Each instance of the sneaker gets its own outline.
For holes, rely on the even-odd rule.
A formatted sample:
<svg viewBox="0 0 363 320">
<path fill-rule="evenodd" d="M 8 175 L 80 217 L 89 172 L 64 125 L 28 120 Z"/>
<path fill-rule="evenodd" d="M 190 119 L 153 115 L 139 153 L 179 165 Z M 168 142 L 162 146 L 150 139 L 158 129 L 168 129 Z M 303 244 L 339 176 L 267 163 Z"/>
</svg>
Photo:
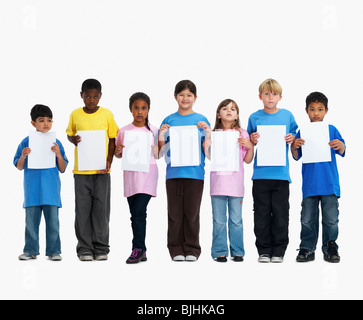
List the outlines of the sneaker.
<svg viewBox="0 0 363 320">
<path fill-rule="evenodd" d="M 188 255 L 185 257 L 185 261 L 187 261 L 192 262 L 197 261 L 197 257 L 193 255 Z"/>
<path fill-rule="evenodd" d="M 26 253 L 22 254 L 18 257 L 19 260 L 24 261 L 36 259 L 36 256 L 28 254 L 24 254 Z"/>
<path fill-rule="evenodd" d="M 282 263 L 283 261 L 283 257 L 281 256 L 274 256 L 271 258 L 271 262 L 274 263 Z"/>
<path fill-rule="evenodd" d="M 243 262 L 244 258 L 243 260 L 243 256 L 239 255 L 237 255 L 233 257 L 233 261 L 238 262 Z"/>
<path fill-rule="evenodd" d="M 99 254 L 94 256 L 94 260 L 99 261 L 104 261 L 108 260 L 108 255 L 106 254 Z"/>
<path fill-rule="evenodd" d="M 62 257 L 58 254 L 54 254 L 56 255 L 48 256 L 48 258 L 49 260 L 54 261 L 61 261 L 62 259 Z"/>
<path fill-rule="evenodd" d="M 80 261 L 93 261 L 93 254 L 91 252 L 87 251 L 83 253 L 79 256 Z"/>
<path fill-rule="evenodd" d="M 304 249 L 300 249 L 298 255 L 296 259 L 297 262 L 305 262 L 314 261 L 315 259 L 315 253 L 311 251 Z"/>
<path fill-rule="evenodd" d="M 220 256 L 216 258 L 215 261 L 220 262 L 227 262 L 227 260 L 226 256 Z"/>
<path fill-rule="evenodd" d="M 141 249 L 136 249 L 138 248 L 134 249 L 133 249 L 131 254 L 129 258 L 127 259 L 126 263 L 129 264 L 133 264 L 137 263 L 141 261 L 147 261 L 146 253 L 147 252 Z"/>
<path fill-rule="evenodd" d="M 173 256 L 172 260 L 177 262 L 184 261 L 185 261 L 185 256 L 181 255 L 178 255 L 174 257 Z"/>
<path fill-rule="evenodd" d="M 267 254 L 263 254 L 259 256 L 258 261 L 258 262 L 263 263 L 269 263 L 271 260 L 269 255 Z"/>
<path fill-rule="evenodd" d="M 334 242 L 336 241 L 331 241 L 329 242 L 328 242 L 326 251 L 324 253 L 324 260 L 328 262 L 335 263 L 339 263 L 340 261 L 340 257 L 338 253 L 337 246 L 338 245 Z"/>
</svg>

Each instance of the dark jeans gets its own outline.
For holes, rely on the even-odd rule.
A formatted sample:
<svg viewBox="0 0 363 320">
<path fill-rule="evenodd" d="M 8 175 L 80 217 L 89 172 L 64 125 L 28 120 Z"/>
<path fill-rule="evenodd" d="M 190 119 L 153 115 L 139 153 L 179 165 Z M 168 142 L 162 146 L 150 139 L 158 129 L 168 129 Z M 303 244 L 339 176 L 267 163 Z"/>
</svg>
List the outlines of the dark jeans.
<svg viewBox="0 0 363 320">
<path fill-rule="evenodd" d="M 192 255 L 198 258 L 201 252 L 201 248 L 199 242 L 200 218 L 200 208 L 204 184 L 203 180 L 180 178 L 175 179 L 167 179 L 166 182 L 167 200 L 168 206 L 168 247 L 170 255 L 172 258 L 178 255 Z"/>
<path fill-rule="evenodd" d="M 263 254 L 267 254 L 271 256 L 284 256 L 289 240 L 288 235 L 289 213 L 289 182 L 284 180 L 277 180 L 259 179 L 253 181 L 254 216 L 254 230 L 256 238 L 256 245 L 259 255 Z"/>
<path fill-rule="evenodd" d="M 338 237 L 338 221 L 339 211 L 338 209 L 339 205 L 337 196 L 333 195 L 326 195 L 322 196 L 314 196 L 305 198 L 302 202 L 301 221 L 301 238 L 300 249 L 305 249 L 311 251 L 315 251 L 318 239 L 319 229 L 319 203 L 321 203 L 322 215 L 322 251 L 325 252 L 327 248 L 327 243 L 330 241 L 336 241 Z"/>
<path fill-rule="evenodd" d="M 110 210 L 110 174 L 102 174 L 86 175 L 74 174 L 75 184 L 75 195 L 76 209 L 75 230 L 78 241 L 77 248 L 77 254 L 79 256 L 86 252 L 91 252 L 95 255 L 100 255 L 109 253 L 109 232 Z"/>
<path fill-rule="evenodd" d="M 135 248 L 146 250 L 145 240 L 146 236 L 146 224 L 147 210 L 147 206 L 151 198 L 151 195 L 145 194 L 139 193 L 141 194 L 136 194 L 127 198 L 130 210 L 131 216 L 131 223 L 133 234 L 132 249 L 137 249 Z"/>
</svg>

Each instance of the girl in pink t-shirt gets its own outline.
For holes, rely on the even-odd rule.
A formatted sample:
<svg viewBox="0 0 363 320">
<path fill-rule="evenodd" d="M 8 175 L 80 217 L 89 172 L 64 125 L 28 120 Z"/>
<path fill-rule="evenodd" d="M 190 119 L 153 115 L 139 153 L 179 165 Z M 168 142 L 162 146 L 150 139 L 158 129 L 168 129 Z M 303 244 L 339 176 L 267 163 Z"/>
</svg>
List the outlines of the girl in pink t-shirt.
<svg viewBox="0 0 363 320">
<path fill-rule="evenodd" d="M 244 171 L 243 162 L 249 163 L 253 160 L 254 152 L 254 147 L 249 138 L 248 132 L 240 127 L 239 114 L 239 109 L 236 103 L 230 99 L 226 99 L 221 102 L 217 108 L 215 126 L 213 131 L 221 130 L 225 131 L 230 130 L 236 130 L 240 133 L 237 143 L 239 143 L 239 170 L 224 172 L 210 171 L 210 192 L 212 205 L 213 223 L 213 236 L 211 252 L 212 258 L 219 262 L 226 262 L 228 254 L 227 235 L 227 205 L 228 207 L 228 229 L 230 248 L 230 253 L 234 261 L 243 261 L 244 252 L 243 233 L 242 210 L 242 203 L 244 195 Z M 210 160 L 211 133 L 211 129 L 207 126 L 200 124 L 207 132 L 204 146 L 206 155 Z"/>
<path fill-rule="evenodd" d="M 134 171 L 130 171 L 124 170 L 124 196 L 127 197 L 131 215 L 131 224 L 133 233 L 132 252 L 126 263 L 136 263 L 147 260 L 146 253 L 146 244 L 145 246 L 147 206 L 151 198 L 157 196 L 158 169 L 155 159 L 158 159 L 158 148 L 155 142 L 157 141 L 158 129 L 149 123 L 148 116 L 150 105 L 150 99 L 145 93 L 139 92 L 131 96 L 129 102 L 129 107 L 134 119 L 132 123 L 120 129 L 116 141 L 115 155 L 118 159 L 122 157 L 123 148 L 128 148 L 124 144 L 125 131 L 138 131 L 151 133 L 153 138 L 153 144 L 150 148 L 150 164 L 148 172 Z"/>
</svg>

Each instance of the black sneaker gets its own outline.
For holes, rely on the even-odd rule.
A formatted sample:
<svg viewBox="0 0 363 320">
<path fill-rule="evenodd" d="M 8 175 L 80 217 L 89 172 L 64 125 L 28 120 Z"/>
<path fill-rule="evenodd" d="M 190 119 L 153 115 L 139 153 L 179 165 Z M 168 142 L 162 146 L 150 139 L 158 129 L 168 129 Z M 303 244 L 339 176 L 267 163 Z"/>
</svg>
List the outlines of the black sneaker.
<svg viewBox="0 0 363 320">
<path fill-rule="evenodd" d="M 137 263 L 141 261 L 147 261 L 146 253 L 147 252 L 141 249 L 136 249 L 138 248 L 134 249 L 133 249 L 131 254 L 129 258 L 127 259 L 126 263 L 129 264 L 133 264 Z"/>
<path fill-rule="evenodd" d="M 331 241 L 329 242 L 328 242 L 326 251 L 324 253 L 324 260 L 328 262 L 335 263 L 339 263 L 340 261 L 340 257 L 338 253 L 338 247 L 335 241 Z"/>
<path fill-rule="evenodd" d="M 305 262 L 314 261 L 315 259 L 315 253 L 311 251 L 304 249 L 300 249 L 298 255 L 296 259 L 297 262 Z"/>
<path fill-rule="evenodd" d="M 227 260 L 226 256 L 220 256 L 216 258 L 215 261 L 220 262 L 227 262 Z"/>
</svg>

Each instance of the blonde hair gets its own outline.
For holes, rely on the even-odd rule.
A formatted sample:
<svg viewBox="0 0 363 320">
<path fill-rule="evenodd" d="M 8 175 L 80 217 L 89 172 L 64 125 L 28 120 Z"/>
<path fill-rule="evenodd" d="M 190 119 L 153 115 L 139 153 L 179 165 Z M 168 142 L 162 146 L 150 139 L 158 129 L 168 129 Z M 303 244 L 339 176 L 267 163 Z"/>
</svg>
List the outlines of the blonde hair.
<svg viewBox="0 0 363 320">
<path fill-rule="evenodd" d="M 275 80 L 270 78 L 261 83 L 261 84 L 259 87 L 259 93 L 260 95 L 265 91 L 280 94 L 278 95 L 282 95 L 282 89 L 281 85 Z"/>
<path fill-rule="evenodd" d="M 235 101 L 234 101 L 231 99 L 224 99 L 219 105 L 216 112 L 216 116 L 215 125 L 213 131 L 217 130 L 218 129 L 223 129 L 222 123 L 220 118 L 218 116 L 219 113 L 222 108 L 230 104 L 231 103 L 233 104 L 237 111 L 237 115 L 239 115 L 239 110 L 238 106 Z M 240 123 L 239 116 L 235 121 L 233 125 L 232 129 L 237 129 L 241 128 Z"/>
</svg>

